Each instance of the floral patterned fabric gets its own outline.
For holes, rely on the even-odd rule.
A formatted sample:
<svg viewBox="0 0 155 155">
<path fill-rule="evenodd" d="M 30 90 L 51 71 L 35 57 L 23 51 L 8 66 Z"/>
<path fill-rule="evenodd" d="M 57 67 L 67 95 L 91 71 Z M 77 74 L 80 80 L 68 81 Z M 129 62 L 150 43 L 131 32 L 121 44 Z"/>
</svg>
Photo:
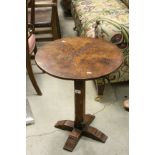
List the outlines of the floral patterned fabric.
<svg viewBox="0 0 155 155">
<path fill-rule="evenodd" d="M 112 73 L 108 76 L 108 78 L 111 82 L 115 82 L 128 81 L 129 79 L 129 37 L 128 33 L 129 29 L 128 18 L 129 11 L 125 4 L 122 1 L 118 0 L 72 0 L 72 13 L 75 23 L 76 28 L 79 35 L 84 36 L 91 37 L 95 38 L 96 37 L 105 39 L 115 44 L 120 48 L 121 48 L 124 55 L 124 61 L 120 68 L 116 71 Z M 102 77 L 101 79 L 96 80 L 97 84 L 101 84 L 103 81 Z"/>
</svg>

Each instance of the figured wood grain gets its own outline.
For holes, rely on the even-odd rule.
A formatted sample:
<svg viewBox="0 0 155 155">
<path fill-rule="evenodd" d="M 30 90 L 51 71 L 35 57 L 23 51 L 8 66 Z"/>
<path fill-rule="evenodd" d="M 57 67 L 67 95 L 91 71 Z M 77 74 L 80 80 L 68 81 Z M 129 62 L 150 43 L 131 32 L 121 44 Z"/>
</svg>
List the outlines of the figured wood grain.
<svg viewBox="0 0 155 155">
<path fill-rule="evenodd" d="M 101 77 L 110 73 L 117 69 L 121 64 L 123 60 L 123 56 L 121 50 L 116 46 L 106 41 L 100 39 L 96 39 L 83 37 L 72 37 L 70 38 L 65 38 L 53 41 L 53 42 L 48 43 L 40 48 L 37 53 L 36 56 L 35 60 L 39 67 L 47 73 L 56 77 L 65 79 L 76 80 L 82 79 L 83 80 L 95 79 Z"/>
</svg>

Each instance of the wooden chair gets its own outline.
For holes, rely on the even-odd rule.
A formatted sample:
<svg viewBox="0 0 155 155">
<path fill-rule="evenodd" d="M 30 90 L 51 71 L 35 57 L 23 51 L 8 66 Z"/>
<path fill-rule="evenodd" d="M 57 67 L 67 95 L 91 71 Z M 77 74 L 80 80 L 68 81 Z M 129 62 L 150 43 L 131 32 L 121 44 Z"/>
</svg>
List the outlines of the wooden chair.
<svg viewBox="0 0 155 155">
<path fill-rule="evenodd" d="M 35 18 L 36 13 L 35 15 L 36 12 L 34 10 L 34 14 L 32 16 L 32 20 L 34 20 L 34 25 L 35 29 L 36 39 L 38 41 L 49 41 L 61 38 L 61 35 L 59 21 L 57 5 L 57 0 L 34 0 L 34 8 L 35 10 L 38 9 L 43 12 L 41 16 L 43 16 L 44 12 L 43 10 L 46 10 L 47 8 L 51 8 L 51 16 L 50 21 L 46 22 L 43 21 L 35 22 L 36 16 Z M 45 34 L 51 34 L 52 37 L 46 37 Z M 43 34 L 45 36 L 43 37 L 37 37 L 40 35 Z M 38 33 L 39 35 L 37 35 Z"/>
<path fill-rule="evenodd" d="M 26 7 L 26 64 L 27 72 L 34 87 L 38 95 L 42 95 L 42 93 L 37 83 L 33 73 L 31 61 L 31 56 L 32 54 L 36 54 L 37 50 L 35 36 L 33 33 L 34 33 L 34 28 L 33 24 L 31 24 L 31 28 L 28 27 L 28 5 L 29 5 L 33 6 L 34 4 L 34 0 L 27 0 Z M 33 23 L 34 18 L 33 17 L 33 13 L 31 17 L 31 22 Z M 32 10 L 30 11 L 33 11 L 33 7 Z"/>
</svg>

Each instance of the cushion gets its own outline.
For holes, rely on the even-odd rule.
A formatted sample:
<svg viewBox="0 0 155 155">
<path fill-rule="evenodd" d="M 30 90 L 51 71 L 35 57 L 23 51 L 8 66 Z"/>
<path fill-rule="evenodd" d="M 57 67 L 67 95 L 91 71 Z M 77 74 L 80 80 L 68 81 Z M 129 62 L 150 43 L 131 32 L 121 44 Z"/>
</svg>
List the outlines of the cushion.
<svg viewBox="0 0 155 155">
<path fill-rule="evenodd" d="M 128 25 L 128 9 L 125 5 L 124 3 L 119 0 L 73 0 L 72 3 L 72 10 L 73 16 L 75 20 L 75 24 L 77 28 L 81 35 L 86 35 L 91 37 L 95 37 L 95 31 L 96 21 L 102 19 L 109 19 L 119 23 L 119 24 Z"/>
</svg>

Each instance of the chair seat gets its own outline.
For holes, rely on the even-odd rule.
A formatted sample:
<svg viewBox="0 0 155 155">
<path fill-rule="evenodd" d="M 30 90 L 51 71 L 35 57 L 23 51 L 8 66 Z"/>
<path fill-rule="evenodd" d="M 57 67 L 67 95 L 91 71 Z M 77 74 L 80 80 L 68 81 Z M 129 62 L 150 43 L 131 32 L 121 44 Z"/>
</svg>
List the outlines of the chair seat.
<svg viewBox="0 0 155 155">
<path fill-rule="evenodd" d="M 29 37 L 28 41 L 29 47 L 29 53 L 31 54 L 33 51 L 35 47 L 36 41 L 35 35 L 33 34 Z"/>
</svg>

